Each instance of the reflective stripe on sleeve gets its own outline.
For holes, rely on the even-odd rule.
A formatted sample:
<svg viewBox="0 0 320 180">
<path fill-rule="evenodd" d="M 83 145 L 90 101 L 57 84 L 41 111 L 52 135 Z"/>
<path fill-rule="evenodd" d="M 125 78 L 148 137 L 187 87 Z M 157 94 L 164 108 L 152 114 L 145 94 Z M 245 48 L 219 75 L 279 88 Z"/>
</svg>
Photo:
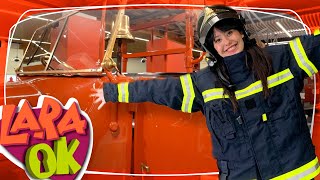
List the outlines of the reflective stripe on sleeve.
<svg viewBox="0 0 320 180">
<path fill-rule="evenodd" d="M 129 92 L 128 87 L 129 83 L 127 82 L 125 83 L 120 83 L 117 85 L 118 89 L 118 102 L 122 102 L 129 103 Z"/>
<path fill-rule="evenodd" d="M 319 174 L 320 173 L 320 169 L 318 161 L 318 160 L 317 156 L 315 159 L 304 165 L 298 168 L 286 173 L 271 179 L 272 180 L 281 180 L 285 179 L 290 180 L 298 180 L 296 179 L 303 180 L 309 180 L 313 178 Z"/>
<path fill-rule="evenodd" d="M 314 65 L 308 58 L 306 54 L 304 49 L 300 40 L 300 38 L 297 38 L 289 42 L 292 53 L 293 52 L 295 59 L 297 62 L 299 67 L 305 71 L 308 75 L 310 77 L 314 74 L 318 72 L 317 68 Z"/>
<path fill-rule="evenodd" d="M 191 113 L 192 111 L 193 99 L 194 101 L 195 95 L 192 80 L 190 74 L 188 74 L 186 75 L 180 76 L 180 79 L 183 91 L 183 98 L 181 110 L 184 112 L 186 112 Z"/>
</svg>

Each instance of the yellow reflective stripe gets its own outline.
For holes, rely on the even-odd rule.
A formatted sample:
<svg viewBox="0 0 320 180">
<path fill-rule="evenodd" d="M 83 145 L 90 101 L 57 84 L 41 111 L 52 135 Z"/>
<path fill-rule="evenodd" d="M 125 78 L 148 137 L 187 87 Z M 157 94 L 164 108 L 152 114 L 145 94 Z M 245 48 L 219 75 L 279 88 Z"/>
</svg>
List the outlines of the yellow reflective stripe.
<svg viewBox="0 0 320 180">
<path fill-rule="evenodd" d="M 314 32 L 314 36 L 319 35 L 320 35 L 320 30 L 318 29 L 317 28 Z"/>
<path fill-rule="evenodd" d="M 262 119 L 263 121 L 267 121 L 267 115 L 266 114 L 262 114 Z"/>
<path fill-rule="evenodd" d="M 268 86 L 268 88 L 271 88 L 284 83 L 295 77 L 291 73 L 290 69 L 286 69 L 282 71 L 272 75 L 267 78 Z M 259 92 L 262 92 L 263 88 L 261 81 L 261 80 L 258 81 L 241 90 L 239 90 L 235 92 L 236 96 L 237 99 L 241 99 L 250 96 Z"/>
<path fill-rule="evenodd" d="M 318 175 L 320 171 L 319 168 L 318 158 L 316 157 L 315 159 L 304 165 L 298 168 L 286 173 L 271 179 L 272 180 L 281 180 L 285 179 L 290 180 L 303 179 L 307 179 L 309 180 Z"/>
<path fill-rule="evenodd" d="M 286 69 L 282 71 L 272 75 L 267 78 L 268 85 L 268 89 L 284 83 L 294 78 L 293 74 L 291 73 L 290 69 Z M 261 81 L 262 80 L 260 80 L 251 84 L 245 88 L 237 91 L 235 93 L 236 97 L 238 100 L 252 95 L 257 93 L 262 92 L 263 88 Z M 223 88 L 213 88 L 202 92 L 202 94 L 205 103 L 212 100 L 224 98 L 229 98 L 229 96 L 223 94 Z"/>
<path fill-rule="evenodd" d="M 320 167 L 318 163 L 318 168 L 316 169 L 317 170 L 308 175 L 301 179 L 304 180 L 308 180 L 312 179 L 317 176 L 320 172 Z"/>
<path fill-rule="evenodd" d="M 222 92 L 224 92 L 223 88 L 214 88 L 212 89 L 207 90 L 203 92 L 202 91 L 202 95 L 204 99 L 204 102 L 206 102 L 216 99 L 226 98 L 230 97 L 228 95 L 224 95 L 224 93 Z"/>
<path fill-rule="evenodd" d="M 255 94 L 262 91 L 262 85 L 260 80 L 256 82 L 241 90 L 236 91 L 235 94 L 237 99 L 239 99 Z"/>
<path fill-rule="evenodd" d="M 268 88 L 271 88 L 276 86 L 280 84 L 282 84 L 294 78 L 293 74 L 291 73 L 290 69 L 286 69 L 269 77 L 268 78 Z"/>
<path fill-rule="evenodd" d="M 129 83 L 127 82 L 125 83 L 120 83 L 117 85 L 118 89 L 118 102 L 123 102 L 128 103 L 129 101 L 129 92 L 128 87 Z"/>
<path fill-rule="evenodd" d="M 195 95 L 192 80 L 190 74 L 186 74 L 188 75 L 180 76 L 180 79 L 183 91 L 184 96 L 183 97 L 182 105 L 181 109 L 184 113 L 185 112 L 191 113 L 192 111 L 193 99 L 194 101 Z"/>
<path fill-rule="evenodd" d="M 308 75 L 310 77 L 314 74 L 318 72 L 317 68 L 314 65 L 308 58 L 301 43 L 300 38 L 297 38 L 289 42 L 292 53 L 293 52 L 295 59 L 297 62 L 299 67 L 305 71 Z"/>
</svg>

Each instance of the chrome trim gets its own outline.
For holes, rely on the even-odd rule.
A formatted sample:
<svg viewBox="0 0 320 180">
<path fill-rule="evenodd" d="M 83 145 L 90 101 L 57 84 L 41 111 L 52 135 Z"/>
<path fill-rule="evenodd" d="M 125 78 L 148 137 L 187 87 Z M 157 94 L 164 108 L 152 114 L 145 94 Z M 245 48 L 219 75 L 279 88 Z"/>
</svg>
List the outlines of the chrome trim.
<svg viewBox="0 0 320 180">
<path fill-rule="evenodd" d="M 32 76 L 43 75 L 60 76 L 102 76 L 102 68 L 98 68 L 100 69 L 91 69 L 73 70 L 59 70 L 41 71 L 35 71 L 21 72 L 17 72 L 17 75 L 22 76 Z"/>
</svg>

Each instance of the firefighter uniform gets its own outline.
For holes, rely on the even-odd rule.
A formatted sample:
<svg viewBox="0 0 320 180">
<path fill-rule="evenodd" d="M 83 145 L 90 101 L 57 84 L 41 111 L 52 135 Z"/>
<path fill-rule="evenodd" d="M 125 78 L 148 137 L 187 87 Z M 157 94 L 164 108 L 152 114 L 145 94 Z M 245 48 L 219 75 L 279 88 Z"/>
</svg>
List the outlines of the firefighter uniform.
<svg viewBox="0 0 320 180">
<path fill-rule="evenodd" d="M 264 49 L 272 56 L 273 72 L 267 79 L 271 94 L 267 99 L 263 98 L 261 81 L 256 79 L 252 72 L 246 66 L 246 52 L 242 52 L 235 55 L 224 58 L 224 62 L 228 71 L 231 81 L 235 86 L 235 93 L 238 104 L 238 111 L 234 112 L 228 96 L 224 94 L 216 76 L 209 68 L 190 74 L 183 75 L 179 78 L 170 78 L 161 80 L 138 81 L 130 83 L 113 84 L 109 83 L 104 84 L 104 96 L 106 101 L 121 102 L 152 102 L 166 106 L 189 113 L 201 110 L 205 116 L 207 125 L 210 132 L 214 149 L 213 155 L 217 159 L 220 172 L 220 179 L 239 179 L 243 180 L 254 179 L 311 179 L 320 173 L 320 168 L 311 139 L 299 93 L 303 90 L 303 79 L 316 73 L 320 67 L 320 36 L 304 36 L 292 40 L 289 44 L 268 47 Z"/>
</svg>

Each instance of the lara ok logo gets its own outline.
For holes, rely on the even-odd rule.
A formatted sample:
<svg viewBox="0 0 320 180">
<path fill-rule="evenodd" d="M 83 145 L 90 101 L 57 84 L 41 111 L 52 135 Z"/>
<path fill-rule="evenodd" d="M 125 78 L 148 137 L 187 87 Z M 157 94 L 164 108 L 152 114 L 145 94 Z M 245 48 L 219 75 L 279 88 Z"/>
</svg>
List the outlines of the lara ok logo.
<svg viewBox="0 0 320 180">
<path fill-rule="evenodd" d="M 92 147 L 92 127 L 91 122 L 87 114 L 81 110 L 76 99 L 70 98 L 64 107 L 59 101 L 53 97 L 47 96 L 39 96 L 37 107 L 32 108 L 27 100 L 21 100 L 18 106 L 12 105 L 6 105 L 2 106 L 2 115 L 0 123 L 1 130 L 0 139 L 1 148 L 5 156 L 17 165 L 25 169 L 28 175 L 32 178 L 43 179 L 47 178 L 56 179 L 80 179 L 83 175 L 87 167 L 90 158 Z"/>
</svg>

